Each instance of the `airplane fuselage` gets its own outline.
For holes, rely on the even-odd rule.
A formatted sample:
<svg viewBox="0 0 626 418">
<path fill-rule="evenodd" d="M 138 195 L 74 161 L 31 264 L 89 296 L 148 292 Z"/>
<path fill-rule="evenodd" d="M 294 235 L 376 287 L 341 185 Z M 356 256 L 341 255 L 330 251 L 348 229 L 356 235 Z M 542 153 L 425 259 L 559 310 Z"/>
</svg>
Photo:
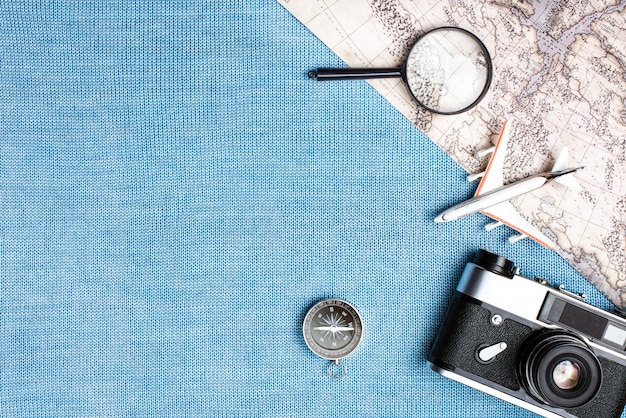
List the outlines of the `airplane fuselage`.
<svg viewBox="0 0 626 418">
<path fill-rule="evenodd" d="M 450 208 L 440 214 L 435 220 L 435 222 L 446 222 L 456 220 L 469 215 L 479 212 L 496 205 L 537 189 L 551 182 L 553 177 L 552 173 L 541 173 L 498 188 L 472 198 Z"/>
</svg>

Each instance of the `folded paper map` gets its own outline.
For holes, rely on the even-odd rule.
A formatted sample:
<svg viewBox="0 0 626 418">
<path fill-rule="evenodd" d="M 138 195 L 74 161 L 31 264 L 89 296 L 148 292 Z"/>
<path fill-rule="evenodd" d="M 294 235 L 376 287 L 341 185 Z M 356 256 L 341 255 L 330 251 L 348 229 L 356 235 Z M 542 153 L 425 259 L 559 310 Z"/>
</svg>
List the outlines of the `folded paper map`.
<svg viewBox="0 0 626 418">
<path fill-rule="evenodd" d="M 529 1 L 520 0 L 478 1 L 456 0 L 278 0 L 351 67 L 399 67 L 420 35 L 436 27 L 455 26 L 469 30 L 485 43 L 493 59 L 494 77 L 489 93 L 479 105 L 468 112 L 456 116 L 435 115 L 420 108 L 413 100 L 401 79 L 372 80 L 371 85 L 465 169 L 471 173 L 482 171 L 489 157 L 477 157 L 477 151 L 491 146 L 506 118 L 512 123 L 512 130 L 504 176 L 510 182 L 549 169 L 562 148 L 569 147 L 571 166 L 586 166 L 575 175 L 584 189 L 579 194 L 553 185 L 512 200 L 513 205 L 528 221 L 557 243 L 556 251 L 621 308 L 626 306 L 626 0 L 595 0 L 564 2 L 557 0 Z"/>
</svg>

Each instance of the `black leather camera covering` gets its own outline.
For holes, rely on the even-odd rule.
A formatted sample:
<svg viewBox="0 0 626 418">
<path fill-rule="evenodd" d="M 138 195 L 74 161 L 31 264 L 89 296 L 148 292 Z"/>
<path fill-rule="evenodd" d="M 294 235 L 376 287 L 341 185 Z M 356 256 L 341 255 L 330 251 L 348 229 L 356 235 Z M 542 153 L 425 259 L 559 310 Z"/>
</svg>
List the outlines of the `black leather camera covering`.
<svg viewBox="0 0 626 418">
<path fill-rule="evenodd" d="M 443 363 L 452 370 L 458 368 L 515 391 L 520 389 L 516 373 L 516 359 L 520 346 L 533 331 L 530 327 L 507 318 L 500 326 L 493 326 L 490 319 L 493 313 L 486 309 L 457 295 L 452 303 L 431 354 L 438 364 Z M 490 362 L 486 364 L 478 361 L 476 354 L 479 347 L 492 345 L 501 342 L 506 342 L 508 347 L 505 351 L 499 354 Z"/>
</svg>

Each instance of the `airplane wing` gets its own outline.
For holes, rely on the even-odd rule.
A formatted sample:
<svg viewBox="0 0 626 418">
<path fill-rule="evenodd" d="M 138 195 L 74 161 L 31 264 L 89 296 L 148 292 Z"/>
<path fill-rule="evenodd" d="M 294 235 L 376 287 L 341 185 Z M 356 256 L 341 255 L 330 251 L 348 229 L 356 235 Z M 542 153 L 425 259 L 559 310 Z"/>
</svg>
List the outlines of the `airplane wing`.
<svg viewBox="0 0 626 418">
<path fill-rule="evenodd" d="M 482 213 L 514 229 L 524 235 L 529 237 L 548 248 L 552 250 L 554 249 L 556 244 L 536 228 L 520 215 L 512 204 L 507 201 L 488 208 L 482 211 Z"/>
<path fill-rule="evenodd" d="M 510 202 L 506 201 L 480 211 L 484 214 L 494 219 L 500 223 L 508 226 L 522 234 L 522 237 L 529 237 L 548 248 L 552 250 L 557 245 L 544 234 L 522 217 Z M 475 196 L 479 196 L 483 194 L 503 186 L 503 169 L 506 150 L 510 135 L 510 124 L 505 120 L 500 135 L 495 145 L 493 153 L 486 169 L 482 176 L 482 179 L 476 191 Z"/>
<path fill-rule="evenodd" d="M 506 150 L 510 134 L 510 125 L 507 120 L 504 123 L 490 160 L 479 185 L 475 193 L 475 196 L 479 196 L 482 194 L 500 187 L 503 186 L 503 169 Z"/>
</svg>

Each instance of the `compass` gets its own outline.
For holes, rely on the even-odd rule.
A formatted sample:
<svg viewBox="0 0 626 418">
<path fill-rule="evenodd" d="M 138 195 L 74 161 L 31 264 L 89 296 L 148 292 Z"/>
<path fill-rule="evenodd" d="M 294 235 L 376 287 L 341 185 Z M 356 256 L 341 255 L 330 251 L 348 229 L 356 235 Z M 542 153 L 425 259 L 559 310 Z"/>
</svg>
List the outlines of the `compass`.
<svg viewBox="0 0 626 418">
<path fill-rule="evenodd" d="M 357 348 L 361 340 L 363 332 L 363 326 L 361 317 L 357 310 L 349 303 L 338 299 L 326 299 L 315 304 L 306 314 L 303 324 L 303 335 L 307 345 L 317 356 L 333 361 L 328 367 L 328 373 L 330 377 L 340 379 L 346 375 L 346 366 L 340 362 Z"/>
</svg>

